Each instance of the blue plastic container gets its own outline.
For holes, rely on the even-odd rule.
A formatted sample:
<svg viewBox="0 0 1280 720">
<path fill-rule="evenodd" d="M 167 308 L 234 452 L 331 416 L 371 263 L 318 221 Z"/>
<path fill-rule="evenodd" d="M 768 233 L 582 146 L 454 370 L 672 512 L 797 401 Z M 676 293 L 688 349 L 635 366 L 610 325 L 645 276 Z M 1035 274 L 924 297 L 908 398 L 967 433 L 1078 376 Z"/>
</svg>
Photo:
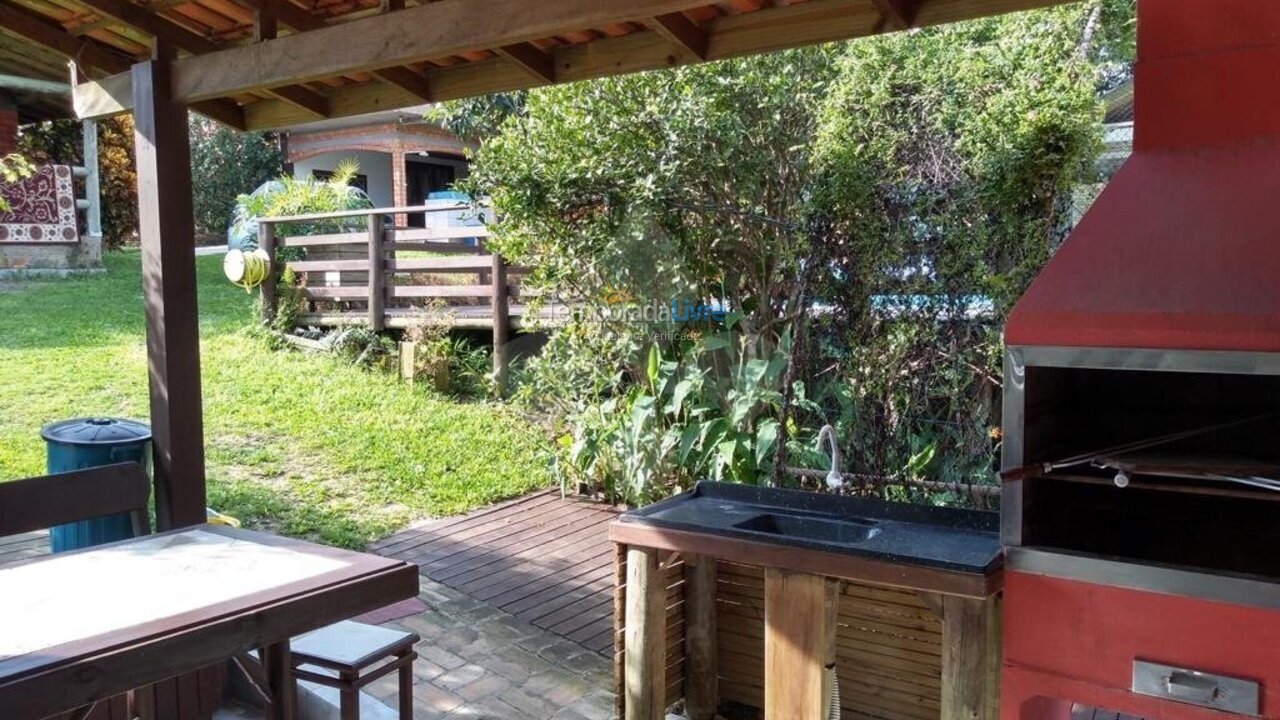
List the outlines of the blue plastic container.
<svg viewBox="0 0 1280 720">
<path fill-rule="evenodd" d="M 81 418 L 52 423 L 43 428 L 41 434 L 47 445 L 47 469 L 50 474 L 129 461 L 137 462 L 146 470 L 149 464 L 150 427 L 142 423 L 117 418 Z M 90 519 L 50 528 L 50 544 L 52 552 L 56 553 L 134 537 L 132 520 L 128 513 Z"/>
</svg>

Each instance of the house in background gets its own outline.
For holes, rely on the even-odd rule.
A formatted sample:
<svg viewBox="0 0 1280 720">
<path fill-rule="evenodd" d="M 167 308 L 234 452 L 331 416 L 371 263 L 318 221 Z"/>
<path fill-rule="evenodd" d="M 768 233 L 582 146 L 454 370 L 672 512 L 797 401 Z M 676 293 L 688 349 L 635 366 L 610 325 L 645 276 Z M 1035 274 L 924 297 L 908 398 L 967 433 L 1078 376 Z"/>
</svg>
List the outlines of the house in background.
<svg viewBox="0 0 1280 720">
<path fill-rule="evenodd" d="M 476 147 L 423 117 L 429 106 L 422 106 L 292 126 L 283 131 L 287 169 L 296 178 L 326 179 L 344 159 L 355 159 L 359 165 L 358 186 L 365 190 L 376 207 L 402 207 L 422 204 L 429 193 L 448 190 L 454 182 L 467 176 L 469 165 L 465 155 Z M 420 226 L 424 223 L 422 214 L 396 216 L 397 225 Z"/>
</svg>

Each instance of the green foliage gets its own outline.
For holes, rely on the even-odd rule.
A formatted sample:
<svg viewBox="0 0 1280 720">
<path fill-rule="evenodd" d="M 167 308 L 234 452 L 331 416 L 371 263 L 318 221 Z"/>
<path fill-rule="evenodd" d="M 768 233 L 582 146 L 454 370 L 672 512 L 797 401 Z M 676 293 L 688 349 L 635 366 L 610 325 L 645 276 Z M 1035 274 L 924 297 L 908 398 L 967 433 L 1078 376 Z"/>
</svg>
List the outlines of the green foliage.
<svg viewBox="0 0 1280 720">
<path fill-rule="evenodd" d="M 771 419 L 790 459 L 807 466 L 823 462 L 801 442 L 823 423 L 834 423 L 851 472 L 878 478 L 898 498 L 902 479 L 990 481 L 1000 352 L 998 331 L 1006 311 L 1063 237 L 1070 186 L 1091 169 L 1101 113 L 1094 90 L 1125 62 L 1123 17 L 1126 0 L 1085 3 L 838 45 L 531 91 L 521 113 L 508 115 L 479 152 L 469 183 L 473 195 L 490 194 L 504 219 L 492 244 L 514 262 L 537 268 L 530 282 L 580 308 L 537 358 L 518 371 L 519 396 L 554 410 L 571 428 L 560 466 L 566 477 L 599 483 L 621 498 L 646 500 L 699 476 L 761 479 L 760 420 Z M 735 312 L 738 357 L 712 362 L 652 339 L 656 333 L 715 328 L 601 321 L 596 312 L 619 294 L 640 303 L 686 297 L 722 299 Z M 699 396 L 700 420 L 735 433 L 733 462 L 710 462 L 717 455 L 671 454 L 689 423 L 669 415 L 648 361 L 651 346 L 678 360 L 659 362 L 657 379 L 673 386 L 705 368 L 716 378 Z M 757 399 L 750 426 L 738 426 L 733 401 L 742 389 L 723 382 L 754 361 L 770 365 L 781 351 L 784 328 L 794 333 L 786 378 L 768 399 Z"/>
<path fill-rule="evenodd" d="M 236 200 L 236 214 L 238 224 L 257 218 L 315 214 L 372 208 L 372 203 L 362 191 L 350 184 L 360 170 L 355 159 L 345 159 L 339 163 L 332 176 L 326 180 L 310 178 L 297 179 L 290 176 L 280 176 L 275 184 L 253 194 L 242 194 Z M 276 226 L 277 237 L 340 232 L 365 227 L 365 218 L 357 217 L 299 223 L 285 223 Z"/>
<path fill-rule="evenodd" d="M 275 134 L 241 132 L 192 113 L 189 124 L 192 171 L 194 182 L 193 202 L 197 232 L 223 241 L 239 194 L 251 191 L 280 174 L 283 160 Z"/>
<path fill-rule="evenodd" d="M 128 114 L 98 121 L 99 137 L 98 144 L 103 242 L 108 249 L 116 249 L 137 240 L 137 187 L 132 116 Z M 36 165 L 57 164 L 83 164 L 83 142 L 80 122 L 73 120 L 54 120 L 24 127 L 19 138 L 19 150 Z"/>
<path fill-rule="evenodd" d="M 817 121 L 812 112 L 833 69 L 834 49 L 788 52 L 652 74 L 617 77 L 530 92 L 522 114 L 508 117 L 501 134 L 482 145 L 469 181 L 473 195 L 491 195 L 504 216 L 492 245 L 513 261 L 536 269 L 529 282 L 581 309 L 553 338 L 540 355 L 517 372 L 517 395 L 561 415 L 588 418 L 579 408 L 624 392 L 642 378 L 642 356 L 655 334 L 724 330 L 707 324 L 600 322 L 598 314 L 620 295 L 636 306 L 666 306 L 674 299 L 717 299 L 735 311 L 747 359 L 773 355 L 787 317 L 794 316 L 802 301 L 796 283 L 804 242 L 802 208 L 808 165 L 803 148 Z"/>
<path fill-rule="evenodd" d="M 388 370 L 394 365 L 398 350 L 395 342 L 389 337 L 364 327 L 353 327 L 341 330 L 333 341 L 332 346 L 335 353 L 344 360 L 357 367 L 368 369 Z"/>
<path fill-rule="evenodd" d="M 22 156 L 16 153 L 0 156 L 0 186 L 9 183 L 15 183 L 32 175 L 35 170 L 35 166 Z M 0 212 L 7 211 L 11 208 L 5 197 L 0 195 Z"/>
<path fill-rule="evenodd" d="M 644 504 L 689 487 L 700 478 L 755 483 L 766 477 L 781 433 L 776 416 L 782 397 L 779 390 L 790 344 L 785 334 L 781 348 L 766 359 L 748 354 L 746 339 L 738 333 L 726 332 L 683 343 L 672 360 L 665 359 L 658 344 L 648 346 L 642 382 L 629 385 L 619 394 L 599 402 L 585 402 L 567 419 L 572 431 L 559 440 L 563 452 L 556 469 L 562 483 L 601 486 L 609 497 L 633 504 Z"/>
<path fill-rule="evenodd" d="M 435 105 L 427 111 L 426 118 L 439 124 L 456 136 L 473 141 L 480 141 L 497 135 L 508 118 L 523 114 L 527 94 L 524 90 L 510 93 L 496 93 L 488 95 L 468 97 Z"/>
<path fill-rule="evenodd" d="M 820 341 L 812 367 L 840 363 L 845 372 L 829 387 L 827 411 L 841 419 L 838 428 L 859 471 L 892 479 L 913 474 L 950 482 L 992 482 L 992 427 L 999 424 L 1000 328 L 1010 307 L 1059 243 L 1065 231 L 1071 187 L 1089 172 L 1097 149 L 1100 109 L 1095 90 L 1098 73 L 1081 46 L 1096 18 L 1090 5 L 1016 15 L 849 46 L 823 110 L 813 153 L 816 175 L 813 212 L 827 218 L 833 232 L 825 250 L 828 271 L 819 275 L 815 297 L 835 309 L 814 328 Z"/>
<path fill-rule="evenodd" d="M 281 272 L 277 282 L 276 307 L 270 321 L 270 329 L 278 333 L 290 332 L 297 324 L 298 315 L 303 311 L 305 302 L 307 297 L 302 285 L 301 280 L 292 268 L 285 266 Z M 255 316 L 261 317 L 261 307 L 255 307 Z M 256 304 L 261 302 L 261 294 L 259 294 Z"/>
</svg>

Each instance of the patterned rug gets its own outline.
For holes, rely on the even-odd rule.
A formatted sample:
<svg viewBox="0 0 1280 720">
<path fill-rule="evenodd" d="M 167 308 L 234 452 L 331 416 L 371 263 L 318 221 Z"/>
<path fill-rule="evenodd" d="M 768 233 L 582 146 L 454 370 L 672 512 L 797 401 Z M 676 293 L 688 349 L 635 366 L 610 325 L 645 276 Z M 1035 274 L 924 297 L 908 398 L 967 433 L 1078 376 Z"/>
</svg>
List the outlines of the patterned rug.
<svg viewBox="0 0 1280 720">
<path fill-rule="evenodd" d="M 0 186 L 0 194 L 9 202 L 10 212 L 0 212 L 0 243 L 73 243 L 79 240 L 77 224 L 74 188 L 71 167 L 63 165 L 41 167 L 30 177 L 15 183 Z"/>
</svg>

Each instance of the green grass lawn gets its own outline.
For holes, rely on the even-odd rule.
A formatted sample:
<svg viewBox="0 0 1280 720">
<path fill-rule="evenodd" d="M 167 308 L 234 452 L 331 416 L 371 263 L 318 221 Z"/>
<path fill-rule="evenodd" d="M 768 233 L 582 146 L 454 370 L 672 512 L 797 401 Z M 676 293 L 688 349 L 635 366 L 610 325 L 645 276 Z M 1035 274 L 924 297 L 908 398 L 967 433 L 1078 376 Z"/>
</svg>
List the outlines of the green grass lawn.
<svg viewBox="0 0 1280 720">
<path fill-rule="evenodd" d="M 245 330 L 251 323 L 252 297 L 222 279 L 219 256 L 198 258 L 204 410 L 210 504 L 257 527 L 355 548 L 419 517 L 456 513 L 549 484 L 540 432 L 503 404 L 460 403 L 345 364 L 331 357 L 272 350 Z M 44 473 L 44 448 L 38 430 L 46 422 L 75 416 L 108 415 L 147 419 L 147 381 L 139 255 L 130 251 L 106 256 L 106 276 L 0 286 L 0 480 Z"/>
</svg>

